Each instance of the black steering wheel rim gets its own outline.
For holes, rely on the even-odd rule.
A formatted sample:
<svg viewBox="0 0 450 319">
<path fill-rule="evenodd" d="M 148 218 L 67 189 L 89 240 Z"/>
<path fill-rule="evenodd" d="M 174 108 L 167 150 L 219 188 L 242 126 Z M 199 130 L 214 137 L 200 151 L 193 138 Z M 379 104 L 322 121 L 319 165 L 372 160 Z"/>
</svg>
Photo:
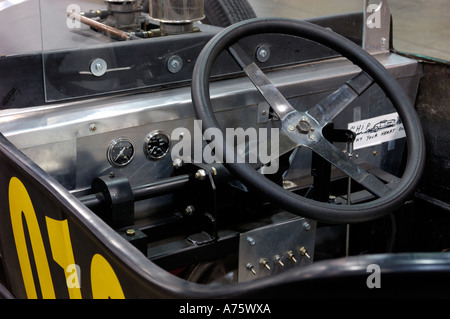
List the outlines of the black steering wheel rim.
<svg viewBox="0 0 450 319">
<path fill-rule="evenodd" d="M 298 36 L 321 44 L 337 52 L 365 71 L 385 93 L 401 117 L 407 137 L 407 161 L 403 175 L 397 186 L 390 192 L 384 196 L 369 202 L 352 205 L 335 205 L 316 201 L 303 197 L 284 189 L 263 176 L 248 164 L 242 163 L 224 162 L 224 166 L 247 186 L 260 192 L 274 204 L 292 213 L 319 221 L 335 223 L 351 223 L 367 221 L 381 217 L 397 208 L 410 198 L 420 179 L 424 164 L 425 154 L 425 142 L 419 119 L 408 97 L 398 83 L 380 63 L 359 46 L 342 36 L 330 30 L 304 21 L 276 18 L 257 18 L 235 24 L 225 29 L 212 38 L 200 53 L 194 69 L 192 83 L 192 98 L 197 118 L 202 120 L 202 126 L 203 130 L 220 127 L 214 115 L 209 92 L 209 81 L 214 62 L 221 52 L 227 49 L 241 39 L 253 35 L 266 33 Z"/>
</svg>

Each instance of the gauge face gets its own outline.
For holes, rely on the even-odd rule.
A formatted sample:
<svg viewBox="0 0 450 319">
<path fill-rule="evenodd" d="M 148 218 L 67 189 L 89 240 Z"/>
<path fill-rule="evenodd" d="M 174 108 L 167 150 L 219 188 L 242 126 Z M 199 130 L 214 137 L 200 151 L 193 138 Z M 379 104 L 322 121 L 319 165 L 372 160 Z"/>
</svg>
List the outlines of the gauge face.
<svg viewBox="0 0 450 319">
<path fill-rule="evenodd" d="M 160 131 L 154 131 L 147 135 L 144 144 L 144 151 L 146 155 L 149 159 L 156 160 L 163 158 L 169 151 L 170 147 L 170 139 L 168 135 Z"/>
<path fill-rule="evenodd" d="M 134 157 L 135 153 L 135 149 L 132 141 L 128 138 L 124 137 L 120 137 L 112 141 L 109 146 L 107 152 L 107 156 L 108 160 L 112 165 L 117 167 L 121 167 L 125 166 L 131 162 Z"/>
</svg>

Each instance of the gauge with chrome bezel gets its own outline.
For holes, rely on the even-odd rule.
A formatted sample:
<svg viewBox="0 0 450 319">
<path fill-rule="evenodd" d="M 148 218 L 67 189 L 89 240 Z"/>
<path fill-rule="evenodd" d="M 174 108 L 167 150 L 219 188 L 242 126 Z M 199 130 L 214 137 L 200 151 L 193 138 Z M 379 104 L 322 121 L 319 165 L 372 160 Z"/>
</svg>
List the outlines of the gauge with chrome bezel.
<svg viewBox="0 0 450 319">
<path fill-rule="evenodd" d="M 107 158 L 111 165 L 118 167 L 123 167 L 129 164 L 133 159 L 135 155 L 135 148 L 132 140 L 126 137 L 120 137 L 113 140 L 110 144 L 107 150 Z"/>
<path fill-rule="evenodd" d="M 167 155 L 169 151 L 171 142 L 170 137 L 165 133 L 159 130 L 155 130 L 148 134 L 145 139 L 144 144 L 144 152 L 147 157 L 152 160 L 157 160 L 161 159 Z"/>
</svg>

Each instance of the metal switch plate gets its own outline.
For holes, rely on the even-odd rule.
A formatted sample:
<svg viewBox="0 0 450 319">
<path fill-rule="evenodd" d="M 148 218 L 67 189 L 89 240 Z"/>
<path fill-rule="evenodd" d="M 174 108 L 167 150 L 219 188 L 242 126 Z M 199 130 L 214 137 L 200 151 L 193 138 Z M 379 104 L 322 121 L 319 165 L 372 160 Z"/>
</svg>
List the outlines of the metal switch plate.
<svg viewBox="0 0 450 319">
<path fill-rule="evenodd" d="M 240 234 L 239 251 L 238 282 L 242 282 L 252 280 L 297 267 L 305 266 L 313 262 L 316 227 L 316 222 L 303 218 L 295 218 L 291 220 L 266 226 Z"/>
</svg>

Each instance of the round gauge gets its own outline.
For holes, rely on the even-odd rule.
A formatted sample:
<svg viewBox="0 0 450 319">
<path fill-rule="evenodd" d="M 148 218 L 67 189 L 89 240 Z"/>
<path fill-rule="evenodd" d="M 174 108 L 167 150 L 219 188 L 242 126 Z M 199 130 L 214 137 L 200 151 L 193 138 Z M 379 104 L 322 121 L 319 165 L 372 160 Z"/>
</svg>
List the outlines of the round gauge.
<svg viewBox="0 0 450 319">
<path fill-rule="evenodd" d="M 162 131 L 153 131 L 145 137 L 144 147 L 144 151 L 146 155 L 149 159 L 156 160 L 163 158 L 169 151 L 170 147 L 170 137 Z"/>
<path fill-rule="evenodd" d="M 131 162 L 134 157 L 135 153 L 135 149 L 132 141 L 128 138 L 124 137 L 119 137 L 121 138 L 114 139 L 110 144 L 107 151 L 107 156 L 108 160 L 112 165 L 117 167 L 121 167 L 125 166 Z"/>
</svg>

